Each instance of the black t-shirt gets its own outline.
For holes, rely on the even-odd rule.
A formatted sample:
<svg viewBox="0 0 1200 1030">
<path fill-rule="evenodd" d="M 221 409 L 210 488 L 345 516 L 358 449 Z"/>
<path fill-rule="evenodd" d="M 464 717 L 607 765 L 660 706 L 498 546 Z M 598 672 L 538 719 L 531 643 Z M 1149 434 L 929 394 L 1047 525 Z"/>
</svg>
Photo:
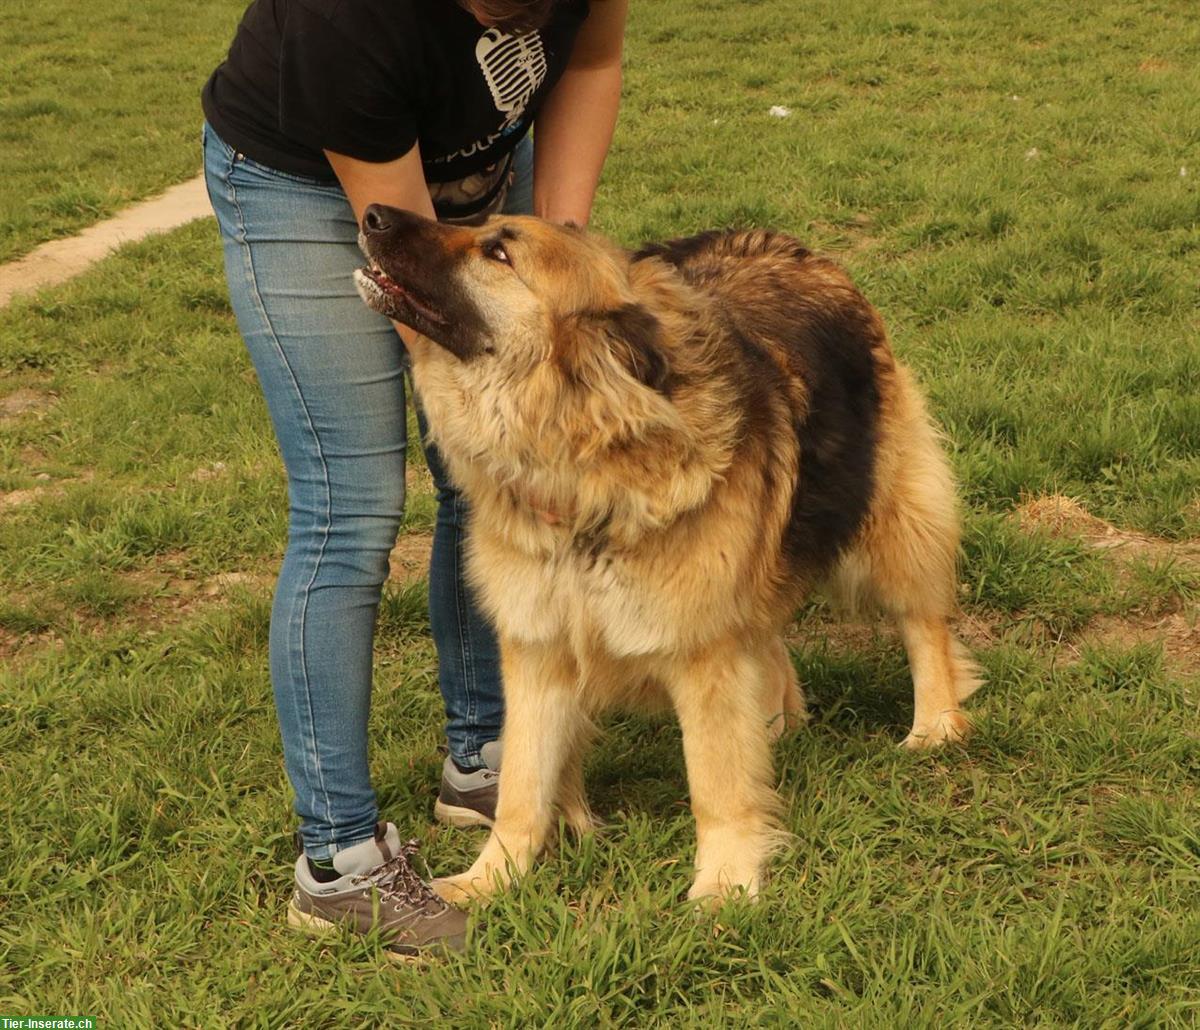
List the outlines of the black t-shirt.
<svg viewBox="0 0 1200 1030">
<path fill-rule="evenodd" d="M 561 0 L 550 22 L 539 32 L 517 35 L 482 26 L 453 0 L 254 0 L 244 15 L 226 59 L 211 75 L 201 95 L 205 117 L 228 144 L 261 164 L 294 174 L 331 180 L 335 177 L 323 149 L 371 162 L 393 161 L 419 142 L 427 182 L 443 182 L 464 178 L 504 158 L 525 135 L 542 100 L 565 68 L 576 34 L 589 9 L 588 0 Z"/>
</svg>

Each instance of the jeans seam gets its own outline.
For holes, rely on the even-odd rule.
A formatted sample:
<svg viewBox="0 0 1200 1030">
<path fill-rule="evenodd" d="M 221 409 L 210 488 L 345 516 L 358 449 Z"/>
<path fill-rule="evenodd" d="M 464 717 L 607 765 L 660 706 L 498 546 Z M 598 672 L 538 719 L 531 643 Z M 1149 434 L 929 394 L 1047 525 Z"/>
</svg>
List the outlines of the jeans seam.
<svg viewBox="0 0 1200 1030">
<path fill-rule="evenodd" d="M 473 663 L 470 636 L 471 630 L 466 593 L 467 588 L 463 574 L 463 546 L 466 536 L 463 518 L 465 503 L 456 489 L 452 503 L 456 527 L 453 576 L 455 592 L 455 600 L 460 630 L 460 652 L 463 664 L 463 683 L 467 696 L 467 717 L 471 729 L 467 736 L 467 759 L 471 761 L 478 760 L 478 739 L 474 729 L 478 710 L 477 697 L 477 685 Z"/>
<path fill-rule="evenodd" d="M 322 531 L 321 546 L 313 565 L 313 571 L 303 591 L 303 601 L 299 621 L 299 663 L 307 707 L 307 739 L 305 743 L 305 757 L 315 771 L 324 806 L 326 826 L 333 828 L 332 804 L 326 784 L 316 739 L 315 718 L 312 708 L 312 694 L 305 645 L 305 619 L 312 587 L 319 572 L 331 531 L 331 494 L 328 477 L 328 468 L 323 452 L 319 435 L 313 425 L 305 398 L 261 298 L 252 251 L 247 241 L 245 217 L 232 180 L 233 160 L 232 156 L 229 160 L 229 173 L 226 178 L 230 199 L 237 213 L 239 230 L 254 301 L 269 333 L 271 341 L 294 389 L 307 425 L 314 441 L 322 473 L 325 499 L 325 523 Z M 294 623 L 293 616 L 289 613 L 289 632 Z"/>
</svg>

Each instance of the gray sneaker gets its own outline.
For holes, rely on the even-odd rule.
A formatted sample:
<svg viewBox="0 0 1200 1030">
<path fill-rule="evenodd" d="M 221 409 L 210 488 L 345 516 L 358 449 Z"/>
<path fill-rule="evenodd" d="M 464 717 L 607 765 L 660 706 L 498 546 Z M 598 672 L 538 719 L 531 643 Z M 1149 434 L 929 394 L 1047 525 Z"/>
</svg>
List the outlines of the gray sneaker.
<svg viewBox="0 0 1200 1030">
<path fill-rule="evenodd" d="M 406 959 L 438 950 L 463 950 L 467 916 L 443 902 L 413 870 L 409 861 L 416 849 L 415 840 L 402 845 L 395 825 L 378 823 L 374 838 L 335 853 L 332 860 L 333 870 L 343 875 L 327 883 L 316 880 L 303 853 L 298 857 L 295 868 L 296 887 L 287 912 L 288 925 L 316 935 L 344 924 L 362 935 L 378 927 L 392 958 Z"/>
<path fill-rule="evenodd" d="M 501 757 L 501 743 L 493 740 L 481 748 L 480 755 L 485 764 L 483 768 L 466 773 L 460 771 L 449 756 L 445 759 L 439 795 L 434 807 L 435 818 L 440 822 L 457 827 L 492 826 L 495 818 Z"/>
</svg>

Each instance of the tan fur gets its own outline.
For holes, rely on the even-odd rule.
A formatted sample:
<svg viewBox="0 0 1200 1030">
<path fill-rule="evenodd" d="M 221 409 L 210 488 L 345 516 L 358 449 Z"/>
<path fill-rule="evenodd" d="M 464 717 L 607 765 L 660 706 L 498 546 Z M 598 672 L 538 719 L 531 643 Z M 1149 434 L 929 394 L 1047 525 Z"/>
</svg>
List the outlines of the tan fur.
<svg viewBox="0 0 1200 1030">
<path fill-rule="evenodd" d="M 879 318 L 835 264 L 809 256 L 790 238 L 757 232 L 726 237 L 697 259 L 687 277 L 658 257 L 638 261 L 594 236 L 525 219 L 502 219 L 472 232 L 482 241 L 499 226 L 512 227 L 509 268 L 463 259 L 456 284 L 481 312 L 496 344 L 494 357 L 463 361 L 425 339 L 411 347 L 415 380 L 435 440 L 471 507 L 471 577 L 500 634 L 506 702 L 501 785 L 495 827 L 473 867 L 436 885 L 446 898 L 484 897 L 527 869 L 561 815 L 577 830 L 591 825 L 580 771 L 594 718 L 613 705 L 669 702 L 679 717 L 698 839 L 693 899 L 757 892 L 767 857 L 779 838 L 770 742 L 805 717 L 804 700 L 780 633 L 799 599 L 825 578 L 850 602 L 878 604 L 896 619 L 911 661 L 916 704 L 908 748 L 962 739 L 969 725 L 958 704 L 979 684 L 976 671 L 947 626 L 954 608 L 958 521 L 952 477 L 917 387 L 893 357 Z M 771 320 L 771 297 L 781 293 L 869 339 L 880 408 L 874 486 L 865 520 L 830 570 L 798 567 L 783 553 L 792 493 L 806 466 L 793 426 L 811 399 L 805 371 L 785 345 L 787 326 Z M 648 355 L 615 333 L 609 314 L 625 304 L 653 314 L 672 383 L 656 391 L 637 381 Z M 730 357 L 733 331 L 754 339 L 781 385 L 747 407 L 755 376 Z"/>
</svg>

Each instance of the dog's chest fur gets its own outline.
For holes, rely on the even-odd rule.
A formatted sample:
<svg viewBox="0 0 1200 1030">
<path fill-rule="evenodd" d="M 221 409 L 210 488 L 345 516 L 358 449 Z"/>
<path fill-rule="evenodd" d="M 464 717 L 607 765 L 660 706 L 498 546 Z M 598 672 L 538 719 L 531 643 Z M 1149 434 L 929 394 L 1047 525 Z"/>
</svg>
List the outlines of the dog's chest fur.
<svg viewBox="0 0 1200 1030">
<path fill-rule="evenodd" d="M 679 577 L 675 563 L 658 561 L 651 555 L 629 555 L 604 547 L 602 543 L 577 539 L 561 533 L 561 544 L 548 554 L 533 555 L 516 550 L 489 534 L 478 534 L 473 541 L 475 582 L 501 633 L 528 643 L 568 642 L 579 660 L 599 652 L 616 659 L 675 650 L 681 645 L 678 609 L 682 601 L 690 609 L 697 607 L 695 593 L 671 601 L 671 582 Z"/>
<path fill-rule="evenodd" d="M 627 552 L 601 541 L 560 532 L 553 550 L 531 553 L 512 546 L 502 533 L 477 532 L 472 539 L 474 580 L 501 633 L 529 643 L 570 642 L 571 651 L 581 660 L 602 655 L 616 660 L 649 654 L 683 651 L 696 641 L 706 639 L 739 615 L 733 583 L 740 571 L 717 552 L 703 559 L 675 533 Z"/>
</svg>

